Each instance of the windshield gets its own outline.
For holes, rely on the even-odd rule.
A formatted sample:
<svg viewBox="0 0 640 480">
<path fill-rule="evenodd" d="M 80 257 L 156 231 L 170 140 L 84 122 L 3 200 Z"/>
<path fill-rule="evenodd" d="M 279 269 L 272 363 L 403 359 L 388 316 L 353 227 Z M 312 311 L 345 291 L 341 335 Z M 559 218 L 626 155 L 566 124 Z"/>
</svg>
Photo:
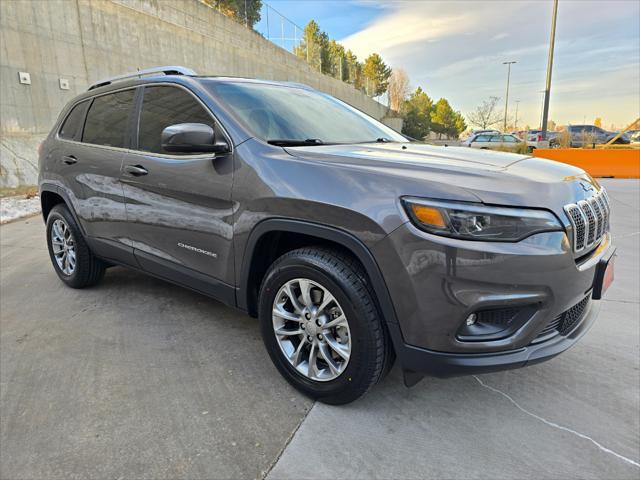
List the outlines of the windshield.
<svg viewBox="0 0 640 480">
<path fill-rule="evenodd" d="M 314 145 L 338 143 L 356 143 L 382 141 L 407 142 L 406 138 L 381 123 L 333 97 L 319 92 L 297 87 L 278 85 L 243 82 L 226 82 L 209 81 L 203 82 L 221 101 L 227 105 L 234 116 L 262 140 L 284 145 L 283 140 L 295 140 L 304 144 Z"/>
</svg>

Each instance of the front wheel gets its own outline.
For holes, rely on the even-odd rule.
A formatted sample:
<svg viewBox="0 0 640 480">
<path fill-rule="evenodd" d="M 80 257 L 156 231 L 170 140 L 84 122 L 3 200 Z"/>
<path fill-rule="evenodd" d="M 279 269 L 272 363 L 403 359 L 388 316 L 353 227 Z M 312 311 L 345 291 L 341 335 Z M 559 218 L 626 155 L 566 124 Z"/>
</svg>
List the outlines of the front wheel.
<svg viewBox="0 0 640 480">
<path fill-rule="evenodd" d="M 296 388 L 312 398 L 331 404 L 343 404 L 353 401 L 365 393 L 383 377 L 394 359 L 390 342 L 379 315 L 362 269 L 355 260 L 338 252 L 322 248 L 304 248 L 287 253 L 274 262 L 267 273 L 261 287 L 259 303 L 259 316 L 264 343 L 273 362 L 283 376 Z"/>
</svg>

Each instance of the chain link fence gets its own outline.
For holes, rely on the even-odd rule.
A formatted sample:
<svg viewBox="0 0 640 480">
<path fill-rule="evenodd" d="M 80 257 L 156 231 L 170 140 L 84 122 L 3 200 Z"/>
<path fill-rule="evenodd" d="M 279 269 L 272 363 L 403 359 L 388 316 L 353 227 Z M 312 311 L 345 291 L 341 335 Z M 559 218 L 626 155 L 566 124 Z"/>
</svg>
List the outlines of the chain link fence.
<svg viewBox="0 0 640 480">
<path fill-rule="evenodd" d="M 296 49 L 300 47 L 304 34 L 304 28 L 298 25 L 267 3 L 263 2 L 260 14 L 260 21 L 255 24 L 253 28 L 256 32 L 260 33 L 263 37 L 291 53 L 296 54 Z"/>
<path fill-rule="evenodd" d="M 252 22 L 252 16 L 259 12 L 251 10 L 252 4 L 251 0 L 238 0 L 235 4 L 235 8 L 231 8 L 225 0 L 199 0 L 224 15 L 247 27 L 252 29 L 269 41 L 304 60 L 314 69 L 328 76 L 341 80 L 380 102 L 388 106 L 389 101 L 386 93 L 380 96 L 374 94 L 374 85 L 372 81 L 361 73 L 361 65 L 357 65 L 355 57 L 349 58 L 344 49 L 336 52 L 320 44 L 312 36 L 305 33 L 305 28 L 295 23 L 280 11 L 266 2 L 262 1 L 259 13 L 259 20 Z"/>
</svg>

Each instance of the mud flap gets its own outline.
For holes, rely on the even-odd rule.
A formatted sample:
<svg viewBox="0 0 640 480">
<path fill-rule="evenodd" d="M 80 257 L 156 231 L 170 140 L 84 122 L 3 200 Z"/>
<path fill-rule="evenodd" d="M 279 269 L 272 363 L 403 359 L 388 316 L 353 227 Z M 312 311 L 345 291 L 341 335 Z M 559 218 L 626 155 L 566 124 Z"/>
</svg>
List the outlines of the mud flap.
<svg viewBox="0 0 640 480">
<path fill-rule="evenodd" d="M 418 383 L 424 378 L 424 374 L 408 370 L 403 370 L 403 377 L 405 386 L 409 388 L 412 387 Z"/>
</svg>

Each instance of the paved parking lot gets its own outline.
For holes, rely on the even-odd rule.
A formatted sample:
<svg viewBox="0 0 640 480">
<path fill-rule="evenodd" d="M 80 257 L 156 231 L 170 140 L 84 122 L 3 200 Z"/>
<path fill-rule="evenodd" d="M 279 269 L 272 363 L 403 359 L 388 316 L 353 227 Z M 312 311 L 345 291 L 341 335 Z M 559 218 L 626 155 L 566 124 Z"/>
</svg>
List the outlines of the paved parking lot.
<svg viewBox="0 0 640 480">
<path fill-rule="evenodd" d="M 256 321 L 197 294 L 121 268 L 111 269 L 98 287 L 80 292 L 63 287 L 48 262 L 41 219 L 37 217 L 0 227 L 0 479 L 37 478 L 261 478 L 286 479 L 313 478 L 640 478 L 640 182 L 633 180 L 605 180 L 614 205 L 613 232 L 619 251 L 615 284 L 608 293 L 598 322 L 576 347 L 550 362 L 516 371 L 446 380 L 427 379 L 410 390 L 403 387 L 398 369 L 367 396 L 354 404 L 338 407 L 314 404 L 293 390 L 282 380 L 263 351 Z"/>
</svg>

